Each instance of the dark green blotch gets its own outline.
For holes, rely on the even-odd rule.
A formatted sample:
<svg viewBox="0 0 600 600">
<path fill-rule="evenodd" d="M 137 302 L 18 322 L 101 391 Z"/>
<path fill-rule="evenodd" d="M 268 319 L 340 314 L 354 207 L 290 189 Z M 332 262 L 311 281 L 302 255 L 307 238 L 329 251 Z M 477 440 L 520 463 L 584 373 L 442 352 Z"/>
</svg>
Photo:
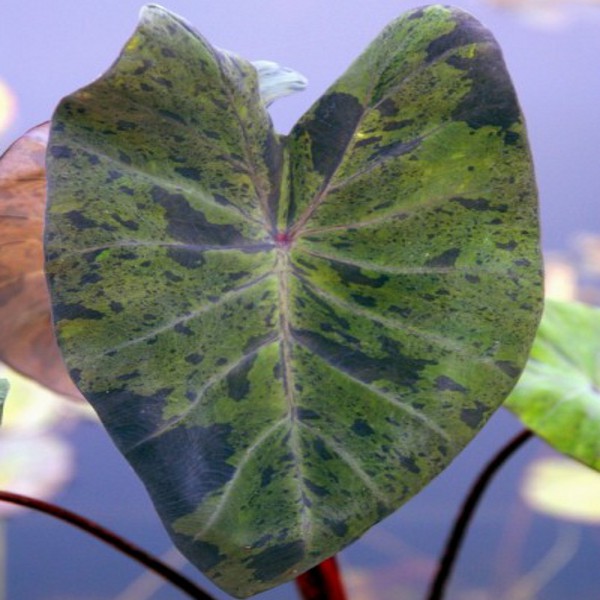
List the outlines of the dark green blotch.
<svg viewBox="0 0 600 600">
<path fill-rule="evenodd" d="M 98 227 L 98 224 L 93 220 L 86 217 L 81 211 L 76 210 L 72 210 L 65 214 L 65 216 L 76 229 L 79 230 L 94 228 Z"/>
<path fill-rule="evenodd" d="M 197 365 L 201 363 L 205 357 L 201 354 L 197 353 L 193 353 L 191 354 L 190 354 L 185 357 L 185 361 L 189 363 L 190 364 Z"/>
<path fill-rule="evenodd" d="M 380 358 L 373 357 L 348 344 L 340 344 L 313 331 L 307 330 L 293 329 L 293 335 L 303 346 L 327 362 L 333 367 L 345 372 L 364 383 L 370 383 L 376 380 L 386 380 L 399 385 L 411 388 L 419 381 L 421 371 L 428 365 L 435 364 L 435 361 L 414 358 L 403 354 L 400 344 L 390 339 L 384 338 L 388 341 L 379 340 L 387 356 Z"/>
<path fill-rule="evenodd" d="M 117 129 L 120 131 L 129 131 L 134 130 L 139 126 L 134 122 L 122 120 L 118 120 L 116 124 Z"/>
<path fill-rule="evenodd" d="M 123 311 L 124 310 L 124 306 L 119 302 L 115 301 L 111 301 L 110 306 L 111 310 L 115 313 L 119 313 Z"/>
<path fill-rule="evenodd" d="M 498 242 L 495 244 L 497 248 L 510 251 L 514 250 L 518 245 L 517 241 L 512 240 L 510 242 L 504 243 Z"/>
<path fill-rule="evenodd" d="M 172 89 L 173 85 L 172 81 L 169 80 L 163 77 L 153 77 L 152 80 L 162 86 L 168 89 Z"/>
<path fill-rule="evenodd" d="M 516 266 L 523 267 L 527 267 L 531 266 L 531 261 L 525 258 L 514 260 L 513 263 Z"/>
<path fill-rule="evenodd" d="M 464 13 L 453 13 L 453 19 L 455 22 L 455 27 L 449 32 L 433 40 L 427 47 L 427 62 L 430 63 L 434 61 L 443 54 L 454 48 L 458 48 L 476 42 L 488 42 L 495 43 L 490 32 L 483 28 L 481 24 L 472 17 Z"/>
<path fill-rule="evenodd" d="M 264 335 L 260 336 L 256 336 L 250 337 L 245 345 L 242 350 L 244 354 L 249 354 L 253 352 L 262 346 L 274 341 L 277 339 L 277 332 L 272 333 L 268 333 Z"/>
<path fill-rule="evenodd" d="M 236 281 L 244 278 L 249 276 L 251 274 L 247 271 L 239 271 L 241 272 L 230 273 L 227 278 L 231 281 Z"/>
<path fill-rule="evenodd" d="M 197 168 L 187 167 L 178 167 L 174 169 L 174 171 L 186 178 L 191 179 L 195 181 L 201 181 L 202 177 L 201 173 Z"/>
<path fill-rule="evenodd" d="M 165 119 L 174 121 L 180 124 L 186 125 L 186 122 L 181 115 L 165 109 L 160 109 L 156 112 Z"/>
<path fill-rule="evenodd" d="M 368 161 L 378 160 L 384 160 L 388 158 L 397 157 L 409 153 L 418 148 L 422 141 L 422 138 L 416 138 L 407 142 L 400 142 L 383 146 L 369 156 Z"/>
<path fill-rule="evenodd" d="M 179 265 L 188 269 L 197 269 L 206 263 L 205 259 L 201 251 L 196 250 L 193 248 L 174 248 L 170 247 L 167 252 L 168 257 Z"/>
<path fill-rule="evenodd" d="M 415 120 L 409 119 L 405 119 L 398 121 L 392 121 L 384 124 L 382 129 L 385 131 L 393 131 L 405 128 L 413 124 Z"/>
<path fill-rule="evenodd" d="M 119 187 L 119 192 L 120 192 L 126 195 L 132 196 L 135 194 L 135 190 L 133 188 L 126 186 L 123 185 Z"/>
<path fill-rule="evenodd" d="M 494 126 L 506 131 L 514 124 L 520 122 L 520 110 L 513 87 L 506 69 L 502 68 L 502 57 L 496 42 L 490 41 L 490 43 L 479 47 L 474 58 L 454 57 L 446 62 L 466 72 L 471 81 L 471 88 L 451 115 L 453 119 L 466 122 L 471 128 L 476 129 L 486 126 Z M 510 135 L 508 143 L 514 144 L 516 140 Z"/>
<path fill-rule="evenodd" d="M 139 228 L 139 222 L 132 220 L 125 220 L 120 217 L 120 215 L 114 213 L 110 216 L 121 225 L 127 229 L 133 231 L 137 231 Z"/>
<path fill-rule="evenodd" d="M 304 541 L 298 540 L 297 541 L 270 546 L 261 552 L 247 559 L 245 564 L 250 569 L 254 570 L 254 575 L 259 581 L 266 582 L 273 580 L 284 573 L 302 560 L 305 553 Z"/>
<path fill-rule="evenodd" d="M 140 374 L 138 370 L 132 372 L 121 375 L 117 377 L 116 376 L 116 380 L 121 381 L 127 381 L 139 378 Z"/>
<path fill-rule="evenodd" d="M 300 265 L 306 269 L 312 270 L 313 271 L 317 271 L 318 269 L 315 265 L 299 257 L 296 260 L 297 265 Z"/>
<path fill-rule="evenodd" d="M 318 436 L 313 442 L 313 447 L 320 459 L 325 460 L 329 460 L 333 458 L 333 456 L 328 450 L 322 438 Z"/>
<path fill-rule="evenodd" d="M 318 306 L 327 313 L 327 317 L 343 329 L 346 330 L 350 329 L 350 325 L 348 321 L 337 313 L 333 307 L 311 291 L 310 288 L 303 283 L 302 288 L 302 293 L 309 297 L 311 301 L 318 305 Z M 296 302 L 300 309 L 304 308 L 305 305 L 301 297 L 297 297 Z"/>
<path fill-rule="evenodd" d="M 409 13 L 407 19 L 410 20 L 416 20 L 422 18 L 424 14 L 424 7 L 420 7 L 422 8 L 415 9 Z"/>
<path fill-rule="evenodd" d="M 381 135 L 362 139 L 355 143 L 355 148 L 357 148 L 376 143 L 380 141 L 381 141 L 382 137 Z"/>
<path fill-rule="evenodd" d="M 363 113 L 363 108 L 355 96 L 345 93 L 334 92 L 323 96 L 316 107 L 311 120 L 296 127 L 308 132 L 311 140 L 311 152 L 313 168 L 320 174 L 326 177 L 332 174 L 339 164 L 344 149 L 348 147 L 353 135 L 355 128 Z M 291 135 L 293 139 L 298 134 L 294 130 Z"/>
<path fill-rule="evenodd" d="M 111 183 L 117 180 L 122 178 L 124 176 L 123 172 L 113 169 L 112 169 L 108 171 L 108 176 L 106 180 L 107 183 Z"/>
<path fill-rule="evenodd" d="M 193 539 L 183 535 L 172 532 L 173 540 L 176 540 L 178 548 L 184 548 L 188 549 L 186 555 L 194 557 L 194 565 L 199 569 L 203 571 L 207 571 L 215 568 L 220 563 L 228 557 L 221 553 L 217 545 L 211 543 Z"/>
<path fill-rule="evenodd" d="M 473 429 L 479 429 L 489 409 L 486 405 L 476 400 L 476 404 L 474 408 L 466 408 L 461 411 L 460 419 L 468 426 Z"/>
<path fill-rule="evenodd" d="M 329 527 L 334 534 L 339 537 L 346 537 L 348 530 L 348 526 L 344 521 L 338 520 L 325 519 L 325 523 L 327 527 Z"/>
<path fill-rule="evenodd" d="M 463 386 L 458 383 L 448 376 L 443 375 L 438 377 L 435 381 L 436 389 L 440 391 L 454 391 L 462 393 L 466 393 L 468 390 Z"/>
<path fill-rule="evenodd" d="M 247 397 L 250 390 L 250 383 L 248 376 L 257 358 L 256 353 L 248 359 L 243 361 L 232 370 L 227 376 L 228 396 L 237 401 L 242 400 Z"/>
<path fill-rule="evenodd" d="M 77 385 L 78 385 L 81 379 L 81 375 L 82 375 L 81 369 L 75 368 L 76 369 L 71 369 L 69 370 L 69 374 L 73 382 Z"/>
<path fill-rule="evenodd" d="M 119 150 L 118 154 L 119 160 L 125 164 L 130 165 L 132 162 L 131 157 L 121 150 Z"/>
<path fill-rule="evenodd" d="M 100 274 L 96 273 L 90 271 L 85 273 L 80 280 L 80 285 L 92 284 L 97 283 L 102 280 L 102 276 Z"/>
<path fill-rule="evenodd" d="M 351 430 L 356 434 L 362 437 L 373 435 L 375 432 L 365 420 L 361 419 L 356 419 L 351 426 Z"/>
<path fill-rule="evenodd" d="M 365 274 L 361 268 L 356 266 L 331 260 L 328 265 L 338 273 L 339 273 L 340 279 L 345 285 L 354 284 L 376 288 L 380 288 L 389 281 L 389 276 L 385 274 L 381 274 L 375 277 L 371 277 Z"/>
<path fill-rule="evenodd" d="M 512 131 L 506 131 L 504 135 L 504 140 L 505 144 L 510 145 L 517 145 L 521 138 L 521 136 L 518 132 Z"/>
<path fill-rule="evenodd" d="M 358 294 L 351 294 L 351 296 L 355 302 L 365 307 L 371 308 L 376 306 L 376 301 L 373 297 L 365 296 Z"/>
<path fill-rule="evenodd" d="M 519 366 L 509 361 L 500 360 L 495 362 L 495 365 L 499 368 L 505 373 L 512 378 L 515 378 L 519 376 L 521 372 Z"/>
<path fill-rule="evenodd" d="M 295 414 L 297 418 L 303 421 L 306 420 L 320 419 L 321 417 L 319 413 L 311 409 L 300 407 L 295 408 Z"/>
<path fill-rule="evenodd" d="M 207 244 L 220 246 L 234 244 L 240 244 L 245 241 L 240 232 L 230 224 L 213 224 L 208 221 L 203 212 L 194 209 L 183 195 L 178 193 L 171 193 L 159 186 L 154 186 L 151 191 L 152 200 L 163 207 L 168 224 L 167 231 L 174 239 L 185 243 L 196 244 Z"/>
<path fill-rule="evenodd" d="M 73 154 L 71 149 L 67 146 L 61 146 L 55 145 L 50 147 L 50 155 L 54 158 L 62 159 L 66 159 L 71 158 Z"/>
<path fill-rule="evenodd" d="M 215 193 L 213 197 L 216 203 L 221 205 L 224 206 L 234 206 L 232 202 L 227 198 L 221 194 Z"/>
<path fill-rule="evenodd" d="M 324 487 L 318 485 L 305 477 L 302 482 L 307 486 L 308 490 L 317 496 L 321 497 L 325 497 L 329 495 L 328 490 Z"/>
<path fill-rule="evenodd" d="M 324 322 L 319 324 L 321 331 L 327 332 L 331 333 L 332 332 L 340 336 L 350 343 L 356 344 L 361 343 L 359 339 L 349 334 L 344 331 L 337 330 L 329 323 Z"/>
<path fill-rule="evenodd" d="M 84 394 L 104 422 L 111 422 L 111 436 L 119 448 L 124 452 L 140 440 L 154 432 L 158 423 L 162 423 L 162 416 L 167 397 L 173 391 L 168 388 L 161 389 L 151 395 L 140 395 L 128 389 L 122 382 L 119 387 L 93 391 L 81 388 Z"/>
<path fill-rule="evenodd" d="M 377 109 L 381 116 L 386 117 L 393 117 L 399 112 L 399 108 L 391 98 L 386 98 L 378 103 Z M 385 127 L 398 125 L 398 124 L 403 122 L 407 122 L 405 119 L 404 121 L 398 122 L 387 123 L 383 128 L 385 130 L 389 130 Z"/>
<path fill-rule="evenodd" d="M 415 474 L 420 474 L 421 470 L 416 463 L 413 457 L 400 456 L 400 462 L 402 466 L 411 472 Z"/>
<path fill-rule="evenodd" d="M 193 330 L 182 323 L 178 323 L 173 327 L 173 331 L 179 334 L 187 336 L 191 336 L 195 335 Z"/>
<path fill-rule="evenodd" d="M 158 507 L 165 522 L 172 522 L 195 511 L 207 495 L 221 489 L 234 476 L 235 468 L 227 462 L 235 452 L 229 441 L 232 430 L 231 425 L 218 423 L 207 426 L 178 426 L 146 441 L 128 452 L 128 458 L 143 471 L 143 478 L 152 496 L 162 498 Z M 182 460 L 182 457 L 194 457 L 194 460 Z M 164 486 L 167 474 L 170 485 Z"/>
<path fill-rule="evenodd" d="M 450 202 L 455 202 L 459 204 L 465 208 L 470 210 L 481 211 L 497 210 L 500 212 L 505 212 L 506 206 L 503 211 L 498 209 L 500 208 L 492 207 L 489 199 L 483 198 L 478 198 L 474 199 L 459 197 L 454 197 L 450 199 Z"/>
<path fill-rule="evenodd" d="M 98 320 L 104 318 L 105 314 L 96 310 L 88 308 L 80 304 L 69 304 L 60 302 L 54 305 L 53 309 L 53 313 L 55 321 L 82 319 L 93 320 Z"/>
<path fill-rule="evenodd" d="M 393 305 L 389 307 L 389 311 L 391 312 L 399 315 L 406 318 L 410 316 L 412 312 L 413 312 L 411 308 L 407 307 L 401 307 L 394 305 Z"/>
<path fill-rule="evenodd" d="M 460 254 L 460 248 L 451 248 L 432 258 L 424 263 L 428 267 L 453 267 L 456 261 Z"/>
<path fill-rule="evenodd" d="M 273 475 L 275 475 L 276 471 L 270 466 L 268 466 L 268 467 L 262 470 L 261 473 L 261 487 L 263 488 L 267 487 L 270 483 L 272 479 Z"/>
<path fill-rule="evenodd" d="M 154 65 L 153 61 L 152 61 L 148 59 L 143 59 L 142 64 L 133 71 L 134 76 L 135 75 L 142 75 L 152 68 Z"/>
<path fill-rule="evenodd" d="M 184 280 L 183 279 L 182 277 L 175 274 L 171 271 L 168 271 L 168 270 L 163 272 L 165 278 L 169 281 L 173 283 L 178 283 Z"/>
</svg>

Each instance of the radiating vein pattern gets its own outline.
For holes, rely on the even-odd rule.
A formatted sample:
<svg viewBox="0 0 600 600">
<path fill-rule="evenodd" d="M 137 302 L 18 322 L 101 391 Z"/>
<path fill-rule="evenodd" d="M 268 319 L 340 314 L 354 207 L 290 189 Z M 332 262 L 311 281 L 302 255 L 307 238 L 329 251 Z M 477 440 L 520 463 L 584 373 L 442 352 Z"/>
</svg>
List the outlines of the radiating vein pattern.
<svg viewBox="0 0 600 600">
<path fill-rule="evenodd" d="M 46 252 L 56 332 L 70 372 L 144 482 L 167 529 L 182 552 L 227 592 L 244 598 L 284 582 L 340 550 L 412 496 L 447 465 L 499 405 L 520 375 L 537 322 L 541 301 L 535 189 L 522 118 L 497 45 L 487 31 L 462 11 L 438 6 L 415 10 L 391 24 L 300 120 L 289 136 L 278 136 L 261 101 L 256 72 L 249 62 L 211 47 L 189 24 L 152 5 L 109 73 L 62 101 L 54 117 L 48 153 L 49 201 Z"/>
</svg>

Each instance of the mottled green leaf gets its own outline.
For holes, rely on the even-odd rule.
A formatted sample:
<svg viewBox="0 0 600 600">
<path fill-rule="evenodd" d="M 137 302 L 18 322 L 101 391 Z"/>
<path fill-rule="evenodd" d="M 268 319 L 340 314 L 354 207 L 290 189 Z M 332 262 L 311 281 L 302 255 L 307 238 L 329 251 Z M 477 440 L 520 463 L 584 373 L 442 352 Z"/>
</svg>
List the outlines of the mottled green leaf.
<svg viewBox="0 0 600 600">
<path fill-rule="evenodd" d="M 54 117 L 48 156 L 50 202 L 47 231 L 47 262 L 58 338 L 74 380 L 99 413 L 115 441 L 143 479 L 166 526 L 182 551 L 217 584 L 236 596 L 247 596 L 281 583 L 343 548 L 413 495 L 452 460 L 509 393 L 524 364 L 538 320 L 541 299 L 535 186 L 522 118 L 497 45 L 488 31 L 462 11 L 437 6 L 413 11 L 391 24 L 285 138 L 276 135 L 259 95 L 256 71 L 247 61 L 216 50 L 181 20 L 154 6 L 143 13 L 142 22 L 112 69 L 96 82 L 62 101 Z"/>
<path fill-rule="evenodd" d="M 578 303 L 547 300 L 542 320 L 532 348 L 530 358 L 520 380 L 506 402 L 506 406 L 515 413 L 528 427 L 558 450 L 577 459 L 596 470 L 600 470 L 600 309 Z"/>
</svg>

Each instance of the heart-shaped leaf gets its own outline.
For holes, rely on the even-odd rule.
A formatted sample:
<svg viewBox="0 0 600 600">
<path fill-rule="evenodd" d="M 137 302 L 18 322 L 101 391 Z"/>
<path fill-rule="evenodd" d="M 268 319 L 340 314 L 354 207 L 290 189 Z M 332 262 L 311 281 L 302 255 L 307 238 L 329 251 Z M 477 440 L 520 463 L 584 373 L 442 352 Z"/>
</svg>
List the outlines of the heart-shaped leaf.
<svg viewBox="0 0 600 600">
<path fill-rule="evenodd" d="M 506 406 L 520 418 L 524 424 L 558 450 L 577 459 L 592 468 L 600 471 L 600 309 L 575 302 L 564 302 L 547 299 L 541 323 L 532 348 L 529 360 L 520 380 L 506 402 Z"/>
<path fill-rule="evenodd" d="M 285 138 L 276 135 L 258 93 L 256 70 L 246 61 L 215 49 L 183 21 L 156 7 L 145 8 L 139 27 L 110 71 L 91 85 L 63 100 L 54 116 L 48 158 L 50 196 L 47 235 L 47 262 L 58 338 L 74 379 L 95 407 L 115 441 L 143 479 L 162 518 L 181 551 L 219 585 L 236 596 L 247 596 L 286 581 L 347 545 L 413 495 L 452 460 L 509 392 L 525 362 L 539 317 L 541 294 L 535 188 L 522 118 L 498 47 L 489 32 L 464 12 L 437 6 L 412 11 L 389 26 Z"/>
<path fill-rule="evenodd" d="M 51 321 L 50 302 L 44 274 L 43 239 L 43 223 L 46 203 L 44 163 L 49 124 L 45 123 L 30 130 L 10 147 L 0 158 L 0 332 L 0 360 L 19 372 L 38 381 L 55 392 L 77 398 L 82 396 L 70 379 L 57 346 Z"/>
</svg>

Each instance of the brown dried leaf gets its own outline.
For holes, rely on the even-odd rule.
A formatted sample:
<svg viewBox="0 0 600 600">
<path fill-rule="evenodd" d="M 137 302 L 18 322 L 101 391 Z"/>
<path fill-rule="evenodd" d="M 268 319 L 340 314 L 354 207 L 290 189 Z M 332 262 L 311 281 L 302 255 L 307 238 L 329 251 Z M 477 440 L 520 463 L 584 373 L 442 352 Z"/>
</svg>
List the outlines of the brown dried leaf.
<svg viewBox="0 0 600 600">
<path fill-rule="evenodd" d="M 45 153 L 48 136 L 48 122 L 33 128 L 15 142 L 0 159 L 0 360 L 15 370 L 37 381 L 55 392 L 75 398 L 81 398 L 80 393 L 72 382 L 64 365 L 54 337 L 50 316 L 50 303 L 43 270 L 43 224 L 46 200 Z"/>
</svg>

